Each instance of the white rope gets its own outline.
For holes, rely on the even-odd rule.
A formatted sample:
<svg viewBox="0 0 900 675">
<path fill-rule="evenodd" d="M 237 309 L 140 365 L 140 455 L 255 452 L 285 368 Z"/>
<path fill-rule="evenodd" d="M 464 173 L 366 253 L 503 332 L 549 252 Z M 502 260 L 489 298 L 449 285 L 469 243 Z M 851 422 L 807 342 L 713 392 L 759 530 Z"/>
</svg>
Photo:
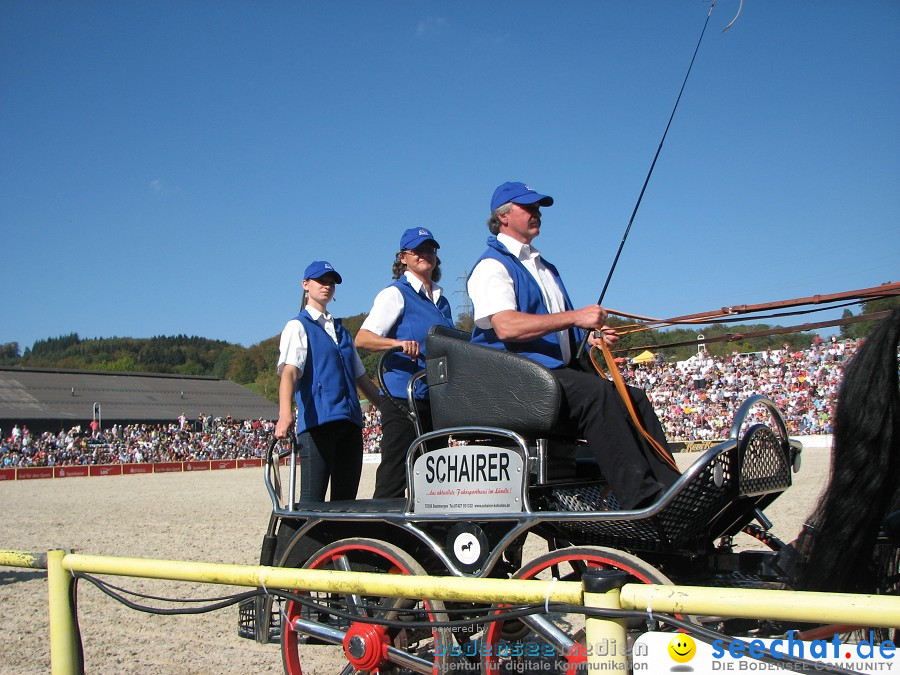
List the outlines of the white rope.
<svg viewBox="0 0 900 675">
<path fill-rule="evenodd" d="M 545 599 L 545 613 L 549 613 L 549 603 L 552 590 L 555 584 L 559 580 L 555 577 L 553 577 L 550 582 L 547 588 L 547 591 Z"/>
<path fill-rule="evenodd" d="M 284 607 L 281 597 L 273 596 L 273 602 L 276 602 L 278 606 L 277 612 L 281 617 L 281 624 L 282 630 L 288 630 L 286 629 L 296 630 L 293 624 L 289 619 Z M 267 598 L 270 594 L 265 584 L 264 575 L 264 569 L 260 567 L 258 579 L 260 586 L 264 592 Z"/>
</svg>

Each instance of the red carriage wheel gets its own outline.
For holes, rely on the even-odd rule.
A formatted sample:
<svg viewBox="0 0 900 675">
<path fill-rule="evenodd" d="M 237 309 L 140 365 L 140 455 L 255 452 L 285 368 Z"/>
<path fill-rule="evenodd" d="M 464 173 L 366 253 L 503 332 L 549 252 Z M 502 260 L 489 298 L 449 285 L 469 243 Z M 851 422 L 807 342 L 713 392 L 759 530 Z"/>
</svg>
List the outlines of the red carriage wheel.
<svg viewBox="0 0 900 675">
<path fill-rule="evenodd" d="M 311 608 L 295 601 L 286 602 L 281 641 L 284 670 L 289 675 L 303 675 L 301 661 L 315 659 L 316 663 L 339 673 L 441 673 L 450 658 L 452 636 L 448 628 L 430 627 L 399 628 L 385 625 L 387 621 L 446 621 L 445 608 L 441 601 L 403 599 L 310 591 L 302 593 L 303 597 L 320 605 L 323 609 Z M 375 539 L 351 538 L 335 542 L 319 550 L 304 564 L 304 568 L 346 571 L 425 575 L 425 570 L 414 559 L 394 545 Z M 326 611 L 333 608 L 346 612 L 360 619 L 340 618 Z"/>
<path fill-rule="evenodd" d="M 559 674 L 575 672 L 575 665 L 586 661 L 584 615 L 577 613 L 551 613 L 524 620 L 494 621 L 485 628 L 481 648 L 483 672 L 497 673 L 544 672 Z M 592 546 L 575 546 L 549 552 L 527 563 L 512 576 L 518 579 L 558 579 L 562 581 L 580 581 L 584 573 L 590 570 L 621 570 L 628 574 L 628 583 L 672 584 L 671 580 L 655 568 L 635 556 L 617 550 Z M 497 606 L 495 614 L 502 615 L 502 606 Z"/>
</svg>

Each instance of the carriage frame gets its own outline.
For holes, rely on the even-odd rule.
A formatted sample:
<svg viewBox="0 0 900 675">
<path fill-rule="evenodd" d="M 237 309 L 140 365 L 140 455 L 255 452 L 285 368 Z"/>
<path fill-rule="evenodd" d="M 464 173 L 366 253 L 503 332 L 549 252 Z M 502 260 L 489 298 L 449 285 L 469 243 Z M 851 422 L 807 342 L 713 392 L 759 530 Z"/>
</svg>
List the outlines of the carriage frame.
<svg viewBox="0 0 900 675">
<path fill-rule="evenodd" d="M 311 566 L 466 577 L 537 578 L 537 574 L 559 574 L 560 564 L 577 576 L 590 567 L 616 568 L 645 583 L 782 588 L 788 583 L 789 548 L 772 535 L 763 510 L 791 485 L 792 474 L 800 469 L 801 443 L 791 439 L 776 404 L 762 396 L 751 396 L 736 411 L 728 439 L 705 451 L 654 505 L 638 510 L 621 510 L 593 461 L 575 439 L 555 436 L 560 394 L 548 370 L 524 357 L 471 344 L 458 331 L 435 329 L 428 335 L 426 368 L 409 382 L 408 403 L 416 411 L 412 391 L 417 379 L 426 378 L 431 394 L 434 432 L 420 433 L 407 452 L 408 497 L 401 499 L 371 499 L 307 504 L 296 501 L 297 454 L 295 444 L 283 452 L 273 443 L 266 457 L 265 482 L 273 507 L 260 558 L 261 564 L 285 567 Z M 373 616 L 356 623 L 292 606 L 288 612 L 273 611 L 271 598 L 262 598 L 241 614 L 244 621 L 252 611 L 253 637 L 264 642 L 281 638 L 286 672 L 302 672 L 299 651 L 304 642 L 342 644 L 349 663 L 345 672 L 395 672 L 430 672 L 444 668 L 450 645 L 458 657 L 467 641 L 492 642 L 471 665 L 473 672 L 504 671 L 493 648 L 501 641 L 528 639 L 552 643 L 554 666 L 564 673 L 580 635 L 538 617 L 516 623 L 517 630 L 496 628 L 498 622 L 458 630 L 434 629 L 421 648 L 421 633 L 369 629 Z M 502 497 L 483 508 L 449 508 L 460 504 L 426 503 L 422 485 L 423 460 L 445 456 L 450 461 L 487 455 L 500 458 L 519 472 L 503 484 Z M 736 550 L 733 538 L 743 530 L 766 544 L 769 550 Z M 443 603 L 426 602 L 417 610 L 441 618 L 448 609 Z M 545 543 L 547 552 L 532 558 L 526 541 Z M 287 457 L 288 491 L 282 496 L 282 458 Z M 363 598 L 349 598 L 348 607 L 361 611 Z M 370 646 L 389 644 L 374 661 Z M 397 616 L 397 607 L 379 616 Z M 349 562 L 358 553 L 365 563 Z M 444 485 L 451 492 L 460 486 Z"/>
</svg>

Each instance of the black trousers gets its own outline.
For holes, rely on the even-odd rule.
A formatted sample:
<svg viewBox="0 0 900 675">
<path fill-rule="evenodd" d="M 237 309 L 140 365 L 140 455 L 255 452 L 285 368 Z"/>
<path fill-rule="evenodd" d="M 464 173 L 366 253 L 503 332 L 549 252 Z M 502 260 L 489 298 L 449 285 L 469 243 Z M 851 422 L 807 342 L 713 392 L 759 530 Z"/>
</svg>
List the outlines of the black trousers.
<svg viewBox="0 0 900 675">
<path fill-rule="evenodd" d="M 376 472 L 376 479 L 373 498 L 401 498 L 405 496 L 407 483 L 406 468 L 407 449 L 416 437 L 414 426 L 403 411 L 409 409 L 405 399 L 393 398 L 395 405 L 389 401 L 385 401 L 381 408 L 382 431 L 381 452 L 381 461 Z M 423 431 L 427 432 L 433 429 L 431 421 L 429 400 L 417 400 L 416 405 Z"/>
<path fill-rule="evenodd" d="M 646 506 L 676 481 L 679 475 L 649 445 L 632 424 L 626 408 L 613 383 L 596 375 L 569 368 L 562 368 L 552 371 L 563 389 L 564 397 L 561 419 L 567 429 L 575 429 L 579 435 L 586 439 L 622 508 L 629 509 Z M 660 422 L 643 390 L 627 387 L 643 424 L 648 433 L 665 448 L 667 442 Z"/>
<path fill-rule="evenodd" d="M 356 499 L 361 476 L 363 447 L 362 428 L 348 421 L 334 421 L 312 428 L 298 435 L 300 471 L 300 501 L 323 502 L 330 481 L 331 492 L 331 501 Z"/>
</svg>

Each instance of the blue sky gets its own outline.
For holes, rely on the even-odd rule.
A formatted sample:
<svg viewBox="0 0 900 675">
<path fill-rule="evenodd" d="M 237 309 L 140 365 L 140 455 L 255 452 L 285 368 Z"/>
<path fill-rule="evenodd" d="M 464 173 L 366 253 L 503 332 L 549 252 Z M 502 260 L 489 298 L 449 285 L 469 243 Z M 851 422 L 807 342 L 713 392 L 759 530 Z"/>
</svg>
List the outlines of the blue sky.
<svg viewBox="0 0 900 675">
<path fill-rule="evenodd" d="M 16 341 L 23 350 L 36 340 L 76 332 L 83 338 L 188 334 L 250 345 L 276 335 L 299 307 L 301 272 L 312 259 L 329 259 L 345 278 L 332 309 L 338 317 L 368 311 L 376 292 L 390 281 L 391 262 L 404 228 L 427 225 L 440 240 L 444 285 L 459 312 L 464 300 L 462 277 L 484 248 L 489 199 L 498 183 L 518 179 L 555 198 L 535 243 L 559 268 L 577 306 L 596 301 L 659 142 L 710 6 L 703 0 L 500 2 L 402 0 L 329 2 L 8 0 L 0 5 L 0 223 L 4 248 L 0 268 L 0 343 Z M 871 286 L 900 278 L 900 1 L 747 0 L 733 28 L 720 32 L 738 10 L 738 0 L 718 0 L 686 90 L 603 304 L 644 315 L 665 316 Z"/>
</svg>

